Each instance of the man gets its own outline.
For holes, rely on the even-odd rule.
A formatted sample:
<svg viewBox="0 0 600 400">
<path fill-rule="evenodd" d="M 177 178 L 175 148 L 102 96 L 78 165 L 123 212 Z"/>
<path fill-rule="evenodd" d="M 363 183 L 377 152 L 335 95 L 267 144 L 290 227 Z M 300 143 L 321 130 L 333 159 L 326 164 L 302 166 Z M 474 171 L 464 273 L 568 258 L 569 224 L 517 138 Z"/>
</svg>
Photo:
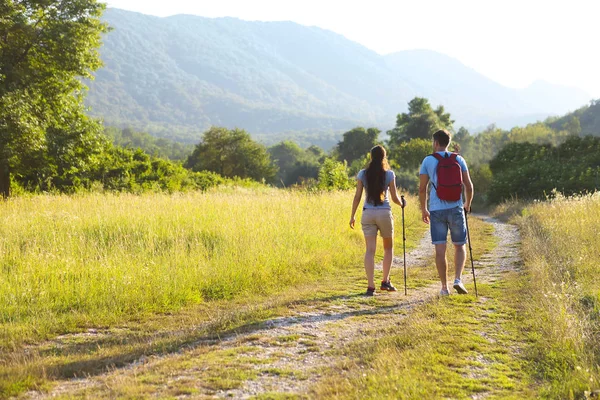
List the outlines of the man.
<svg viewBox="0 0 600 400">
<path fill-rule="evenodd" d="M 467 237 L 465 217 L 464 212 L 470 212 L 473 195 L 473 186 L 466 162 L 460 155 L 453 156 L 448 150 L 451 139 L 450 133 L 445 130 L 439 130 L 433 134 L 433 154 L 426 157 L 421 164 L 419 195 L 423 222 L 430 224 L 432 242 L 435 246 L 436 264 L 442 287 L 440 295 L 445 296 L 449 295 L 447 283 L 447 262 L 446 258 L 447 234 L 449 229 L 455 250 L 455 278 L 453 287 L 460 295 L 468 293 L 461 280 L 461 276 L 466 262 L 466 243 Z M 438 186 L 438 165 L 441 161 L 444 166 L 451 165 L 443 171 L 443 180 L 452 179 L 447 177 L 454 165 L 456 169 L 457 179 L 462 179 L 462 183 L 467 192 L 463 203 L 461 186 L 450 197 L 445 190 L 450 186 L 444 181 L 442 186 Z M 427 187 L 429 182 L 433 183 L 429 194 L 429 208 L 427 201 Z M 445 198 L 451 200 L 444 200 L 439 197 Z M 460 180 L 457 185 L 461 185 Z"/>
</svg>

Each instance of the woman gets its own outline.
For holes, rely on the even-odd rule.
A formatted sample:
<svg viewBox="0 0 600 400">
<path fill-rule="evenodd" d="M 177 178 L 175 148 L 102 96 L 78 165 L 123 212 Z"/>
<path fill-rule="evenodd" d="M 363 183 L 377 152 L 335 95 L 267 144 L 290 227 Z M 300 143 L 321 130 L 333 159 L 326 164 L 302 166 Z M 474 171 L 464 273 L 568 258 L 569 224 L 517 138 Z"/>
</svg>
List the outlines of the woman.
<svg viewBox="0 0 600 400">
<path fill-rule="evenodd" d="M 384 253 L 383 266 L 383 278 L 380 289 L 390 291 L 396 291 L 390 280 L 390 272 L 393 255 L 393 240 L 394 228 L 391 207 L 388 197 L 388 192 L 393 202 L 403 207 L 405 206 L 398 197 L 395 181 L 395 174 L 389 167 L 385 149 L 379 145 L 372 148 L 370 152 L 371 160 L 367 169 L 361 170 L 357 176 L 357 186 L 353 202 L 350 226 L 354 230 L 355 220 L 355 214 L 360 203 L 364 186 L 366 193 L 361 221 L 362 229 L 365 237 L 366 249 L 364 260 L 365 271 L 368 279 L 368 286 L 365 296 L 375 296 L 374 271 L 374 260 L 378 230 L 383 238 Z"/>
</svg>

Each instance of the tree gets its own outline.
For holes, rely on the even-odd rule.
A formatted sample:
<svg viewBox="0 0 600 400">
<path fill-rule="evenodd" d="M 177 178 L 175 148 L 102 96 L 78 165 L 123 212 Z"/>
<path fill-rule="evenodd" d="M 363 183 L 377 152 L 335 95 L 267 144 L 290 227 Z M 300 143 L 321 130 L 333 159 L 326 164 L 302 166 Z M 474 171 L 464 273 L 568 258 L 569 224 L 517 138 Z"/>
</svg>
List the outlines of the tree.
<svg viewBox="0 0 600 400">
<path fill-rule="evenodd" d="M 204 133 L 202 139 L 185 163 L 185 167 L 194 171 L 210 171 L 215 172 L 224 177 L 250 178 L 258 181 L 264 180 L 271 183 L 278 169 L 272 163 L 266 147 L 253 141 L 248 133 L 240 129 L 229 130 L 221 127 L 213 127 Z"/>
<path fill-rule="evenodd" d="M 577 116 L 572 115 L 568 120 L 564 123 L 563 128 L 565 131 L 569 132 L 570 135 L 576 136 L 580 136 L 582 130 L 580 120 Z"/>
<path fill-rule="evenodd" d="M 290 141 L 284 141 L 270 148 L 269 149 L 269 153 L 272 159 L 279 169 L 277 176 L 277 180 L 286 186 L 293 184 L 288 178 L 289 173 L 294 169 L 297 164 L 303 160 L 305 154 L 302 148 L 295 143 Z"/>
<path fill-rule="evenodd" d="M 397 165 L 403 169 L 410 170 L 415 170 L 419 168 L 424 158 L 433 152 L 432 144 L 431 140 L 423 139 L 413 139 L 409 141 L 401 143 L 392 155 L 393 159 Z"/>
<path fill-rule="evenodd" d="M 318 146 L 312 146 L 305 150 L 295 143 L 290 141 L 284 141 L 269 148 L 269 152 L 274 162 L 278 167 L 277 181 L 282 183 L 285 187 L 295 184 L 304 179 L 317 178 L 319 169 L 319 159 L 324 156 L 324 152 Z"/>
<path fill-rule="evenodd" d="M 416 97 L 408 103 L 409 107 L 408 113 L 398 114 L 395 128 L 387 132 L 390 138 L 388 142 L 390 148 L 393 149 L 401 143 L 408 140 L 418 138 L 430 140 L 433 133 L 439 129 L 447 129 L 452 131 L 454 122 L 451 118 L 450 114 L 445 112 L 444 106 L 440 106 L 434 110 L 427 99 Z"/>
<path fill-rule="evenodd" d="M 353 183 L 348 174 L 347 162 L 339 162 L 331 158 L 327 158 L 322 165 L 318 175 L 318 183 L 317 187 L 322 190 L 346 190 L 351 188 Z"/>
<path fill-rule="evenodd" d="M 339 142 L 336 149 L 338 154 L 338 159 L 343 162 L 345 159 L 348 164 L 352 164 L 355 160 L 363 158 L 377 143 L 380 130 L 376 128 L 370 128 L 366 129 L 362 127 L 357 127 L 343 134 L 343 140 Z"/>
<path fill-rule="evenodd" d="M 106 152 L 107 140 L 102 134 L 102 126 L 81 113 L 78 106 L 71 114 L 67 109 L 63 111 L 61 126 L 49 126 L 45 131 L 44 145 L 37 151 L 31 151 L 21 156 L 15 166 L 15 175 L 20 183 L 27 189 L 47 191 L 54 189 L 71 192 L 81 188 L 89 188 L 92 181 L 92 172 Z"/>
<path fill-rule="evenodd" d="M 322 163 L 327 157 L 327 155 L 323 149 L 316 145 L 312 145 L 306 149 L 306 153 L 310 156 L 309 157 L 315 160 L 319 163 Z"/>
<path fill-rule="evenodd" d="M 105 5 L 94 0 L 26 0 L 20 1 L 3 1 L 0 6 L 0 192 L 4 198 L 10 195 L 11 175 L 24 157 L 47 147 L 46 132 L 51 127 L 59 133 L 65 124 L 63 116 L 66 110 L 75 115 L 84 123 L 89 122 L 83 118 L 83 86 L 81 78 L 92 78 L 92 74 L 101 64 L 97 50 L 100 45 L 101 34 L 109 28 L 99 20 Z M 65 131 L 73 132 L 67 126 Z"/>
<path fill-rule="evenodd" d="M 463 144 L 464 141 L 468 141 L 472 137 L 470 133 L 465 127 L 461 127 L 455 135 L 454 134 L 453 140 Z"/>
</svg>

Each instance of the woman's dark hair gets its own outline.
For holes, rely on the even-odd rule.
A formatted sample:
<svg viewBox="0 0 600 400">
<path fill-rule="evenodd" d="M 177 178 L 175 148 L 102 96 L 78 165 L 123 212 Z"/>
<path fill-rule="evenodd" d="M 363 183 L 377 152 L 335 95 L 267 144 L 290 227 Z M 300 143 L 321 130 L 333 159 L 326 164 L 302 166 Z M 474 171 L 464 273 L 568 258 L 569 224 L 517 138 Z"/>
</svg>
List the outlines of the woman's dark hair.
<svg viewBox="0 0 600 400">
<path fill-rule="evenodd" d="M 385 188 L 386 171 L 389 170 L 389 165 L 386 156 L 386 150 L 380 145 L 373 147 L 370 152 L 371 160 L 366 170 L 366 184 L 367 202 L 374 204 L 376 206 L 383 204 Z"/>
</svg>

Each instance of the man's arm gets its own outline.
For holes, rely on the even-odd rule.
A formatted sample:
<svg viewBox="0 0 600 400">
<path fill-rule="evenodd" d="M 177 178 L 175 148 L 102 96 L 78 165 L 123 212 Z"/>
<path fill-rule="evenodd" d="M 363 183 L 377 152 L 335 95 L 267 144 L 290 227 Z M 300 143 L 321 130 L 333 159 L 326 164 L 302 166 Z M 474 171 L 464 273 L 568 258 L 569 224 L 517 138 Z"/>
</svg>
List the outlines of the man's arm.
<svg viewBox="0 0 600 400">
<path fill-rule="evenodd" d="M 466 171 L 462 171 L 463 182 L 464 184 L 466 194 L 464 207 L 467 212 L 471 212 L 471 206 L 474 194 L 474 190 L 472 181 L 468 170 L 464 170 Z"/>
<path fill-rule="evenodd" d="M 430 213 L 427 208 L 427 189 L 429 181 L 429 176 L 425 174 L 420 174 L 419 197 L 420 204 L 421 208 L 423 222 L 429 224 Z"/>
</svg>

